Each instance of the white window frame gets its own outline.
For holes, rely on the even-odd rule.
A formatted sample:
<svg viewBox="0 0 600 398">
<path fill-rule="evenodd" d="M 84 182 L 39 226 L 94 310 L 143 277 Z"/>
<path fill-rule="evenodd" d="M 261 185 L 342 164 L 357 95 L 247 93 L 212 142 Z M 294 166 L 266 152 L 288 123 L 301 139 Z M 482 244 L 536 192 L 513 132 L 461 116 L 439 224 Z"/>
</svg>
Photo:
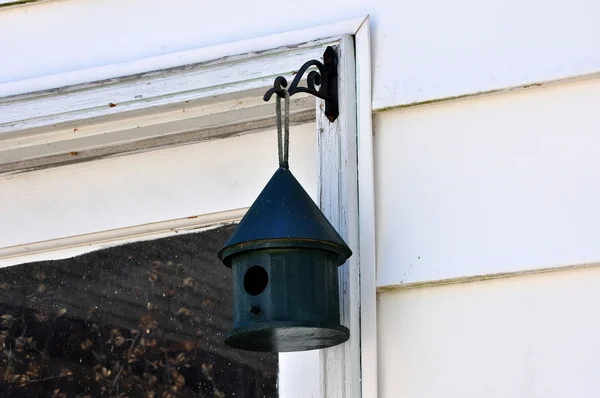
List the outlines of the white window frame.
<svg viewBox="0 0 600 398">
<path fill-rule="evenodd" d="M 340 270 L 342 323 L 351 330 L 351 338 L 347 343 L 330 349 L 281 356 L 280 393 L 283 398 L 298 397 L 334 398 L 377 397 L 376 270 L 371 94 L 370 40 L 368 17 L 335 24 L 174 54 L 0 85 L 0 174 L 5 183 L 0 189 L 0 199 L 21 195 L 20 200 L 40 201 L 36 193 L 56 189 L 56 176 L 66 168 L 52 166 L 75 162 L 99 163 L 94 159 L 109 159 L 126 166 L 125 159 L 141 159 L 133 155 L 153 148 L 178 147 L 182 144 L 272 128 L 272 104 L 262 103 L 261 94 L 277 75 L 292 76 L 296 68 L 309 59 L 319 58 L 327 45 L 336 45 L 339 56 L 340 117 L 331 124 L 324 115 L 319 100 L 315 111 L 313 97 L 299 96 L 293 100 L 293 121 L 299 124 L 316 119 L 318 148 L 318 195 L 320 207 L 353 249 L 354 255 Z M 130 219 L 123 225 L 98 222 L 77 227 L 74 233 L 61 234 L 60 221 L 41 218 L 43 210 L 32 205 L 31 216 L 48 235 L 20 238 L 8 230 L 24 222 L 11 218 L 10 209 L 0 210 L 3 227 L 0 233 L 0 267 L 35 260 L 67 257 L 104 247 L 142 239 L 153 239 L 239 219 L 246 210 L 230 204 L 223 210 L 218 203 L 202 214 L 184 213 L 181 218 L 158 211 L 157 219 Z M 26 187 L 28 182 L 11 185 L 10 176 L 32 170 L 46 174 L 47 186 Z M 181 115 L 185 108 L 189 112 L 184 119 Z M 234 194 L 235 187 L 224 187 Z"/>
</svg>

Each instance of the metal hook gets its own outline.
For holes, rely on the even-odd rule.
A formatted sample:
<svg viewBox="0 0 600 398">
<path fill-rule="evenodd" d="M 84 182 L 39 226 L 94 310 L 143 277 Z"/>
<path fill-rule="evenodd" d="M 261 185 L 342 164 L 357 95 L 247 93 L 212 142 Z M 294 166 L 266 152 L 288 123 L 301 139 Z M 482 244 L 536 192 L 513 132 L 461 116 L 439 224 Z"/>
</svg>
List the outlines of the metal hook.
<svg viewBox="0 0 600 398">
<path fill-rule="evenodd" d="M 301 91 L 315 96 L 325 101 L 325 114 L 332 123 L 339 116 L 338 99 L 337 68 L 337 55 L 334 47 L 328 46 L 323 55 L 324 63 L 317 60 L 311 60 L 302 65 L 296 74 L 291 84 L 287 90 L 290 96 Z M 283 98 L 285 97 L 285 89 L 288 85 L 287 80 L 282 76 L 278 76 L 274 82 L 273 88 L 269 89 L 263 97 L 264 101 L 269 101 L 274 93 Z M 318 69 L 310 71 L 307 76 L 307 87 L 297 87 L 303 76 L 309 68 L 314 66 Z M 319 86 L 318 90 L 315 86 Z"/>
</svg>

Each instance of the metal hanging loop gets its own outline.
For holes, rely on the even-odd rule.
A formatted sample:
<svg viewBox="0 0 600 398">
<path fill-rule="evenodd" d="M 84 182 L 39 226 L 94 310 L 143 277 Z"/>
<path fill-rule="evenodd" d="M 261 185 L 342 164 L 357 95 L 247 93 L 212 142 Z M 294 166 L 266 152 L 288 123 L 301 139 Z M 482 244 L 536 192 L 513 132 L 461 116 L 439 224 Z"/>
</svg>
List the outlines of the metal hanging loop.
<svg viewBox="0 0 600 398">
<path fill-rule="evenodd" d="M 289 169 L 289 164 L 288 160 L 289 156 L 289 132 L 290 110 L 290 94 L 286 89 L 282 89 L 284 96 L 284 109 L 282 114 L 281 98 L 278 94 L 276 97 L 276 117 L 278 140 L 278 146 L 279 166 L 285 169 Z"/>
</svg>

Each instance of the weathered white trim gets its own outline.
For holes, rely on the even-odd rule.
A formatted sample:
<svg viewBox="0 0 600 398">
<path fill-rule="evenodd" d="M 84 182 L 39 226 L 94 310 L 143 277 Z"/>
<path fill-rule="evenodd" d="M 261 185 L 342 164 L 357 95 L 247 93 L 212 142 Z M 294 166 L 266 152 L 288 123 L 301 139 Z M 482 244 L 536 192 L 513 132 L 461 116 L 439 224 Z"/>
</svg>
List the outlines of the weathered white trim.
<svg viewBox="0 0 600 398">
<path fill-rule="evenodd" d="M 260 96 L 278 74 L 290 78 L 306 59 L 321 58 L 324 46 L 337 44 L 340 34 L 354 34 L 365 19 L 354 19 L 335 24 L 272 36 L 139 60 L 131 63 L 99 67 L 23 81 L 0 84 L 0 172 L 40 168 L 90 160 L 153 148 L 264 130 L 274 127 L 273 104 L 263 102 Z M 301 124 L 313 119 L 314 109 L 312 97 L 298 95 L 292 101 L 292 123 Z"/>
<path fill-rule="evenodd" d="M 57 125 L 125 114 L 131 112 L 183 104 L 187 102 L 208 99 L 213 102 L 217 96 L 234 95 L 233 99 L 239 99 L 242 93 L 271 86 L 274 76 L 282 74 L 289 78 L 294 71 L 307 57 L 318 58 L 322 56 L 324 47 L 336 42 L 335 38 L 304 43 L 296 47 L 282 47 L 261 53 L 248 53 L 193 65 L 188 65 L 141 74 L 67 87 L 34 95 L 28 94 L 0 99 L 0 134 L 37 128 L 50 128 Z"/>
<path fill-rule="evenodd" d="M 16 7 L 26 5 L 28 5 L 32 3 L 39 3 L 43 2 L 52 1 L 53 0 L 0 0 L 0 8 L 9 7 Z"/>
<path fill-rule="evenodd" d="M 358 197 L 359 222 L 360 288 L 360 332 L 361 376 L 362 398 L 377 398 L 378 390 L 377 359 L 377 318 L 376 287 L 376 245 L 373 149 L 371 71 L 371 52 L 369 18 L 367 18 L 355 35 L 356 67 L 357 127 Z"/>
<path fill-rule="evenodd" d="M 4 97 L 30 93 L 99 81 L 178 67 L 184 65 L 191 65 L 238 55 L 254 53 L 258 55 L 281 47 L 298 46 L 298 44 L 325 38 L 337 37 L 346 34 L 355 34 L 366 18 L 356 18 L 350 20 L 272 35 L 186 51 L 151 57 L 129 62 L 103 66 L 29 79 L 0 84 L 0 97 Z"/>
<path fill-rule="evenodd" d="M 23 263 L 41 260 L 53 260 L 67 258 L 97 250 L 132 242 L 156 239 L 184 233 L 196 232 L 235 222 L 242 218 L 248 208 L 233 210 L 209 214 L 205 214 L 177 219 L 98 232 L 8 247 L 0 249 L 0 268 Z"/>
<path fill-rule="evenodd" d="M 158 112 L 149 111 L 138 117 L 122 119 L 90 125 L 83 125 L 76 128 L 69 127 L 50 130 L 48 133 L 22 136 L 17 134 L 13 139 L 0 140 L 0 173 L 18 170 L 28 170 L 97 159 L 111 156 L 129 154 L 161 147 L 167 147 L 214 139 L 259 132 L 275 128 L 275 121 L 272 107 L 266 103 L 243 99 L 201 106 L 187 106 L 181 109 Z M 307 96 L 298 96 L 291 101 L 291 109 L 290 122 L 292 126 L 311 122 L 315 119 L 314 99 Z"/>
<path fill-rule="evenodd" d="M 277 75 L 283 75 L 291 79 L 297 68 L 307 59 L 320 58 L 326 45 L 335 45 L 337 38 L 330 38 L 275 49 L 259 53 L 249 53 L 191 65 L 66 87 L 48 92 L 27 94 L 0 99 L 0 172 L 45 167 L 132 152 L 160 146 L 178 145 L 205 139 L 220 138 L 274 127 L 273 104 L 264 102 L 261 97 Z M 292 103 L 292 121 L 297 124 L 312 120 L 314 113 L 314 99 L 307 96 L 297 96 Z"/>
<path fill-rule="evenodd" d="M 334 123 L 330 122 L 321 110 L 317 115 L 317 122 L 319 153 L 319 186 L 320 206 L 324 213 L 353 251 L 353 255 L 339 270 L 341 321 L 350 331 L 350 338 L 347 343 L 321 351 L 321 370 L 323 377 L 323 395 L 327 398 L 357 398 L 361 397 L 360 366 L 360 262 L 358 210 L 357 136 L 356 75 L 355 68 L 354 37 L 343 36 L 338 49 L 339 63 L 338 69 L 339 99 L 340 114 Z M 323 110 L 325 104 L 321 102 L 317 105 Z"/>
</svg>

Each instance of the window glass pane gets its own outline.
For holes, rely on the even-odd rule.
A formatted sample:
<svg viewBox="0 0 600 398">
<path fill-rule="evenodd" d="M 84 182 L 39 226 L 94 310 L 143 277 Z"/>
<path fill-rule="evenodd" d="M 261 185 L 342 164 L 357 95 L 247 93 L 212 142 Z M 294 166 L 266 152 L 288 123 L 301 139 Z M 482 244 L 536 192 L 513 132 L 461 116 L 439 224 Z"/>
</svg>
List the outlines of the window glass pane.
<svg viewBox="0 0 600 398">
<path fill-rule="evenodd" d="M 0 269 L 0 397 L 242 397 L 277 397 L 277 354 L 250 353 L 229 348 L 223 342 L 226 332 L 232 325 L 232 277 L 230 269 L 222 265 L 215 254 L 233 230 L 231 225 L 204 232 L 124 245 L 95 252 L 69 259 L 25 264 Z"/>
</svg>

